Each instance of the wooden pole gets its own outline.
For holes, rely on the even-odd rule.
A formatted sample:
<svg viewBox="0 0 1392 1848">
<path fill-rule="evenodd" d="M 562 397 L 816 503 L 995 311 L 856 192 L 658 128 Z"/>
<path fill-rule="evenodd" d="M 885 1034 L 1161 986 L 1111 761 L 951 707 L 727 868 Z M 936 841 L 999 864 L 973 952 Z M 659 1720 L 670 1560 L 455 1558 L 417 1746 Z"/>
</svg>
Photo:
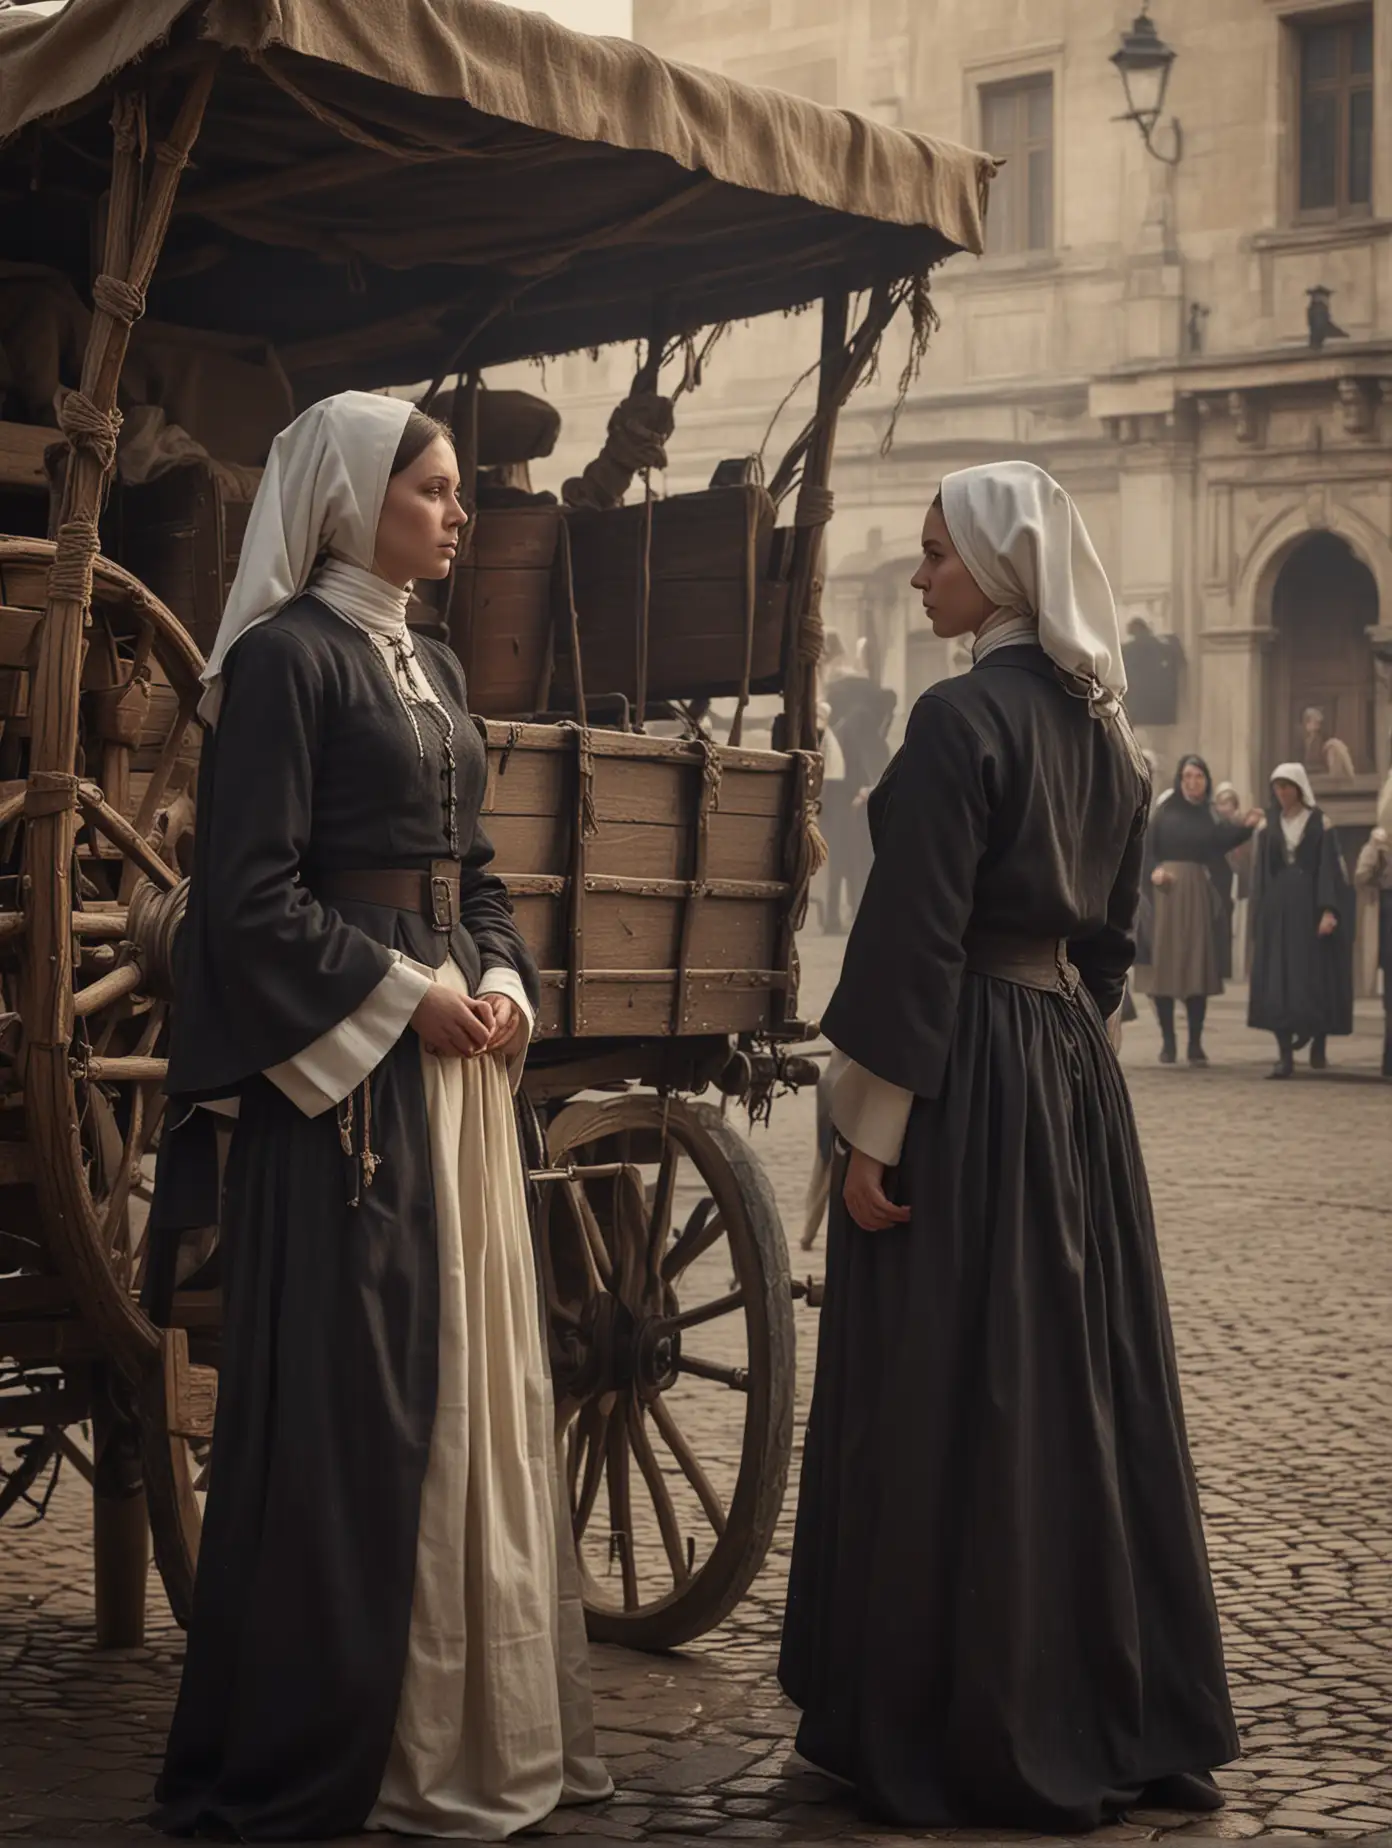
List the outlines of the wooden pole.
<svg viewBox="0 0 1392 1848">
<path fill-rule="evenodd" d="M 93 1522 L 96 1646 L 100 1649 L 136 1648 L 143 1644 L 150 1549 L 147 1507 L 142 1481 L 138 1426 L 119 1404 L 123 1385 L 110 1369 L 99 1368 L 93 1400 Z"/>
<path fill-rule="evenodd" d="M 94 310 L 79 390 L 65 399 L 59 416 L 70 450 L 34 683 L 23 866 L 28 920 L 20 1001 L 28 1037 L 26 1109 L 35 1147 L 36 1180 L 49 1250 L 101 1349 L 132 1382 L 159 1356 L 158 1336 L 114 1272 L 87 1187 L 69 1060 L 74 969 L 71 878 L 78 808 L 77 750 L 80 682 L 102 499 L 115 459 L 115 397 L 132 325 L 139 316 L 167 228 L 177 185 L 206 108 L 217 64 L 211 55 L 191 78 L 169 139 L 153 148 L 153 169 L 141 211 L 137 104 L 128 94 L 118 97 L 113 116 L 115 150 L 104 270 L 94 284 Z"/>
<path fill-rule="evenodd" d="M 844 367 L 849 301 L 845 290 L 830 294 L 824 299 L 818 391 L 818 422 L 806 451 L 796 513 L 789 602 L 789 626 L 785 688 L 786 749 L 816 749 L 816 670 L 821 651 L 821 609 L 824 532 L 830 516 L 829 482 Z"/>
</svg>

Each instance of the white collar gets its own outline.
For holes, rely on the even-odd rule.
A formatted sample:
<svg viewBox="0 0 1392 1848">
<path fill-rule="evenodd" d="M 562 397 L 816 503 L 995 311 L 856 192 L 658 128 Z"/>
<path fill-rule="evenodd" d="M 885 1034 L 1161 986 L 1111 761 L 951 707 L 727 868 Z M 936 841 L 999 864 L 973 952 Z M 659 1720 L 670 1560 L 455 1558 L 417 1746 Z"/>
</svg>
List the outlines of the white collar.
<svg viewBox="0 0 1392 1848">
<path fill-rule="evenodd" d="M 406 633 L 406 612 L 411 593 L 410 589 L 399 589 L 372 572 L 330 555 L 311 577 L 308 590 L 337 613 L 374 636 L 395 638 Z"/>
<path fill-rule="evenodd" d="M 1008 646 L 1039 642 L 1039 625 L 1034 617 L 1016 610 L 1003 608 L 997 610 L 989 617 L 975 636 L 972 648 L 973 664 L 978 663 L 996 650 Z"/>
</svg>

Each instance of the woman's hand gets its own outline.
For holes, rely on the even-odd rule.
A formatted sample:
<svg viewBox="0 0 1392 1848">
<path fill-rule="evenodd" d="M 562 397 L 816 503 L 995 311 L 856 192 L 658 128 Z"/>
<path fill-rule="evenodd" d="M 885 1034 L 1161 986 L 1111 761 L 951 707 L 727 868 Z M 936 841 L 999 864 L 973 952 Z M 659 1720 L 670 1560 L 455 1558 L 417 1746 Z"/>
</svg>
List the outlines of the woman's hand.
<svg viewBox="0 0 1392 1848">
<path fill-rule="evenodd" d="M 911 1220 L 911 1210 L 907 1207 L 894 1205 L 883 1192 L 884 1163 L 873 1159 L 859 1150 L 852 1148 L 843 1191 L 843 1199 L 854 1223 L 866 1230 L 882 1230 Z"/>
<path fill-rule="evenodd" d="M 494 993 L 486 997 L 493 1014 L 494 1024 L 487 1050 L 509 1056 L 525 1044 L 528 1032 L 526 1016 L 513 1000 L 501 993 Z"/>
<path fill-rule="evenodd" d="M 410 1021 L 427 1051 L 439 1057 L 476 1058 L 489 1049 L 494 1030 L 494 1002 L 488 998 L 465 996 L 437 984 L 432 984 L 417 1006 Z"/>
<path fill-rule="evenodd" d="M 1258 808 L 1253 808 L 1247 812 L 1243 819 L 1243 825 L 1254 830 L 1261 826 L 1265 818 L 1264 812 Z"/>
<path fill-rule="evenodd" d="M 1337 914 L 1331 910 L 1325 910 L 1321 917 L 1318 928 L 1319 937 L 1327 937 L 1333 934 L 1337 928 L 1338 922 Z"/>
</svg>

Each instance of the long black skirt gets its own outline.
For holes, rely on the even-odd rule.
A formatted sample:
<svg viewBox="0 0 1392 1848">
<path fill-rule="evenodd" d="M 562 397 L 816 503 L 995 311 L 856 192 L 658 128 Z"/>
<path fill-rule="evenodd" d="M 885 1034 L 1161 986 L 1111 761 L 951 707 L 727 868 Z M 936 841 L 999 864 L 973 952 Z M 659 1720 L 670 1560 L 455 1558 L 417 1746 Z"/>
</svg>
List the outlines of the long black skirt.
<svg viewBox="0 0 1392 1848">
<path fill-rule="evenodd" d="M 872 1233 L 850 1224 L 835 1183 L 814 1395 L 807 1433 L 779 1679 L 803 1713 L 797 1748 L 811 1762 L 854 1784 L 868 1816 L 911 1825 L 987 1824 L 1066 1830 L 1089 1828 L 1142 1801 L 1219 1806 L 1208 1772 L 1238 1752 L 1143 1164 L 1125 1085 L 1094 1004 L 968 973 L 942 1097 L 914 1104 L 899 1175 L 912 1223 Z"/>
<path fill-rule="evenodd" d="M 351 1835 L 361 1829 L 375 1803 L 391 1744 L 404 1672 L 414 1583 L 419 1508 L 434 1414 L 437 1379 L 438 1280 L 434 1194 L 418 1042 L 407 1033 L 373 1078 L 373 1141 L 384 1158 L 373 1185 L 351 1206 L 352 1168 L 341 1147 L 335 1111 L 309 1120 L 264 1078 L 247 1086 L 229 1154 L 221 1235 L 224 1317 L 218 1405 L 208 1494 L 184 1671 L 153 1823 L 174 1833 L 210 1830 L 255 1840 Z"/>
</svg>

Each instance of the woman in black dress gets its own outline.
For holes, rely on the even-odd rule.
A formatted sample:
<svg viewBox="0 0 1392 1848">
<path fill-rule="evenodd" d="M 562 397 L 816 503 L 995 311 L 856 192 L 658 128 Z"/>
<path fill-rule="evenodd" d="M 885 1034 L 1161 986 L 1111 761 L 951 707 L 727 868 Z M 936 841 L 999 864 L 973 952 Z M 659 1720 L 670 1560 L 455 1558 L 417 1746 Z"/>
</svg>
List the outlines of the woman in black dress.
<svg viewBox="0 0 1392 1848">
<path fill-rule="evenodd" d="M 841 1057 L 832 1113 L 850 1152 L 830 1223 L 827 1274 L 780 1665 L 781 1684 L 803 1711 L 798 1751 L 855 1787 L 865 1814 L 889 1824 L 1085 1830 L 1136 1805 L 1219 1807 L 1210 1769 L 1238 1752 L 1141 1152 L 1109 1030 L 1130 964 L 1150 792 L 1120 701 L 1125 682 L 1112 595 L 1074 507 L 1061 488 L 1033 464 L 1009 463 L 948 476 L 927 520 L 918 586 L 937 634 L 975 634 L 975 667 L 918 700 L 902 750 L 871 799 L 876 859 L 824 1028 Z"/>
<path fill-rule="evenodd" d="M 1278 765 L 1271 777 L 1272 805 L 1255 848 L 1253 870 L 1253 948 L 1248 1025 L 1274 1033 L 1279 1055 L 1269 1077 L 1286 1080 L 1293 1075 L 1293 1053 L 1308 1042 L 1312 1070 L 1327 1069 L 1327 1037 L 1353 1031 L 1354 896 L 1337 835 L 1318 806 L 1304 766 L 1292 762 Z"/>
<path fill-rule="evenodd" d="M 166 1831 L 274 1839 L 351 1835 L 365 1828 L 498 1839 L 610 1787 L 593 1749 L 583 1623 L 567 1516 L 556 1494 L 551 1410 L 509 1082 L 519 1074 L 537 995 L 536 975 L 478 820 L 487 766 L 456 658 L 404 624 L 412 579 L 446 576 L 464 519 L 453 450 L 442 428 L 394 399 L 349 392 L 310 408 L 276 440 L 249 522 L 236 579 L 206 674 L 195 872 L 181 937 L 169 1080 L 175 1129 L 162 1152 L 152 1237 L 165 1242 L 213 1217 L 197 1159 L 212 1148 L 210 1109 L 236 1112 L 222 1202 L 223 1357 L 208 1496 L 185 1668 L 153 1820 Z"/>
<path fill-rule="evenodd" d="M 1151 957 L 1139 984 L 1151 995 L 1162 1034 L 1161 1063 L 1176 1063 L 1175 1004 L 1184 1001 L 1188 1028 L 1187 1061 L 1192 1065 L 1207 1065 L 1202 1039 L 1209 997 L 1223 993 L 1225 975 L 1231 975 L 1231 919 L 1225 907 L 1225 894 L 1233 876 L 1225 855 L 1249 840 L 1261 818 L 1257 810 L 1241 821 L 1225 819 L 1215 809 L 1211 776 L 1203 758 L 1190 754 L 1180 760 L 1171 794 L 1155 809 L 1149 828 L 1144 874 L 1151 887 L 1153 910 Z M 1225 960 L 1223 946 L 1225 930 L 1229 946 Z"/>
</svg>

